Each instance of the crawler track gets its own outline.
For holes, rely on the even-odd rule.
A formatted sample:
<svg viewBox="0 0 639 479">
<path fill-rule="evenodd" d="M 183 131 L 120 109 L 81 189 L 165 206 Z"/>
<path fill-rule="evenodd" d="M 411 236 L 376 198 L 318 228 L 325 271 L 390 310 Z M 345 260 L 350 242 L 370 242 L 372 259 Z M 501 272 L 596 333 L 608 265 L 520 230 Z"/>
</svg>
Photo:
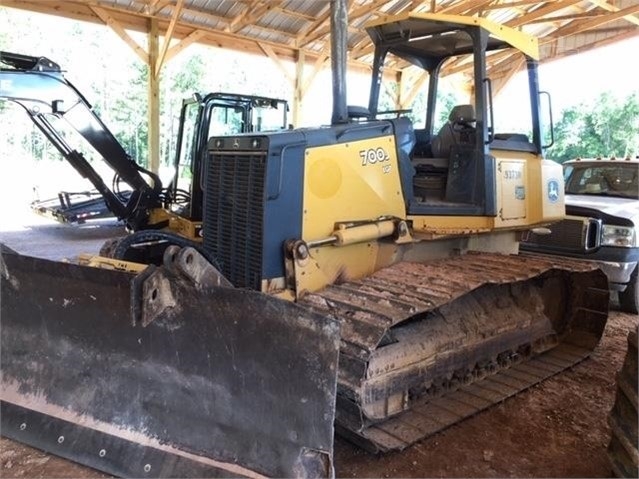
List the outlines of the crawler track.
<svg viewBox="0 0 639 479">
<path fill-rule="evenodd" d="M 369 277 L 332 286 L 304 298 L 301 303 L 340 319 L 342 325 L 338 387 L 337 429 L 345 436 L 373 452 L 400 449 L 499 402 L 583 360 L 599 342 L 607 318 L 608 298 L 607 283 L 604 274 L 582 263 L 541 257 L 473 253 L 425 264 L 403 262 L 379 271 Z"/>
</svg>

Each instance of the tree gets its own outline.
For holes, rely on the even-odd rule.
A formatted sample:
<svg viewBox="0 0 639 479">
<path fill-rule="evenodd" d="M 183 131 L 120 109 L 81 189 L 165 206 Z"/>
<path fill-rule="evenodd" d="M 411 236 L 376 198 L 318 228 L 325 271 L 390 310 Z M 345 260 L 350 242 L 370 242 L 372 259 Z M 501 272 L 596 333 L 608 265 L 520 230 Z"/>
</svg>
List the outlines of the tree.
<svg viewBox="0 0 639 479">
<path fill-rule="evenodd" d="M 547 152 L 547 156 L 561 163 L 567 160 L 579 157 L 613 156 L 622 157 L 639 153 L 639 96 L 636 92 L 622 100 L 617 98 L 610 92 L 604 92 L 590 104 L 583 103 L 564 110 L 554 129 L 555 143 Z"/>
</svg>

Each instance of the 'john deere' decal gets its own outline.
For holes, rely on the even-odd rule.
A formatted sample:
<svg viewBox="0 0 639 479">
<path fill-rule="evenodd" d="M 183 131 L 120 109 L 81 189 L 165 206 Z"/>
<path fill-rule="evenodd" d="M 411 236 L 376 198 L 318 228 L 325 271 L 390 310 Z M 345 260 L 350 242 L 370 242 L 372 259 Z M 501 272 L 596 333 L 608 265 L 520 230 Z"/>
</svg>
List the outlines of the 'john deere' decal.
<svg viewBox="0 0 639 479">
<path fill-rule="evenodd" d="M 548 181 L 547 186 L 547 194 L 548 198 L 551 203 L 556 203 L 559 199 L 560 194 L 559 191 L 559 184 L 558 180 L 554 179 L 552 179 Z"/>
</svg>

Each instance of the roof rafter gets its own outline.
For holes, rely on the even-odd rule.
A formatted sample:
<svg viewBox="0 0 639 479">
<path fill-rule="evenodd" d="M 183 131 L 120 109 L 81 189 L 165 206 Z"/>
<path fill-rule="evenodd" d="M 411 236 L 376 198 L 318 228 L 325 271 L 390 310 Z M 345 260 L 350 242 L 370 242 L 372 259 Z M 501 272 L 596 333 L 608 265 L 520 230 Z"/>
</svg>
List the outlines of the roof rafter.
<svg viewBox="0 0 639 479">
<path fill-rule="evenodd" d="M 550 2 L 546 5 L 533 10 L 529 10 L 526 14 L 505 23 L 506 25 L 514 28 L 523 25 L 532 20 L 538 19 L 544 16 L 577 4 L 580 0 L 557 0 L 559 1 Z"/>
<path fill-rule="evenodd" d="M 588 0 L 593 4 L 601 8 L 610 12 L 617 12 L 621 9 L 611 4 L 605 0 Z M 639 19 L 633 15 L 629 15 L 622 17 L 626 20 L 636 25 L 639 25 Z"/>
<path fill-rule="evenodd" d="M 639 3 L 616 12 L 599 16 L 593 19 L 582 21 L 574 21 L 560 28 L 540 41 L 542 44 L 551 39 L 568 36 L 595 28 L 639 12 Z"/>
<path fill-rule="evenodd" d="M 163 42 L 159 52 L 158 58 L 155 67 L 155 74 L 159 75 L 162 67 L 164 63 L 165 57 L 172 39 L 174 30 L 181 13 L 182 8 L 185 0 L 177 0 L 177 3 L 173 10 L 168 28 L 164 36 Z"/>
<path fill-rule="evenodd" d="M 119 22 L 117 22 L 106 10 L 92 5 L 91 10 L 128 45 L 129 45 L 145 64 L 148 64 L 149 60 L 149 55 L 126 31 Z"/>
</svg>

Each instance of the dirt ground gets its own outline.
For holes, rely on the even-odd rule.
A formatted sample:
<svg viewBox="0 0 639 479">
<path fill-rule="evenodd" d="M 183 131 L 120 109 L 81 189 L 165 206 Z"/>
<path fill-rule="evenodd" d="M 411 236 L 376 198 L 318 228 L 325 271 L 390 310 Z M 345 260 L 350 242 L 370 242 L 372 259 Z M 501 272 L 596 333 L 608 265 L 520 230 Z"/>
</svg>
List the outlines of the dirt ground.
<svg viewBox="0 0 639 479">
<path fill-rule="evenodd" d="M 401 452 L 378 456 L 366 453 L 340 438 L 336 438 L 335 457 L 336 476 L 341 477 L 610 477 L 611 473 L 606 454 L 609 435 L 607 416 L 614 399 L 614 377 L 625 355 L 627 331 L 639 321 L 639 316 L 624 314 L 613 310 L 602 341 L 591 358 L 529 390 L 415 445 Z M 33 220 L 31 225 L 0 228 L 0 240 L 19 251 L 35 253 L 47 251 L 47 256 L 54 258 L 67 257 L 78 251 L 96 252 L 103 240 L 121 233 L 121 227 L 111 222 L 98 226 L 87 226 L 82 229 L 58 225 L 47 220 Z M 0 478 L 81 478 L 108 477 L 98 472 L 2 438 L 0 442 Z"/>
</svg>

